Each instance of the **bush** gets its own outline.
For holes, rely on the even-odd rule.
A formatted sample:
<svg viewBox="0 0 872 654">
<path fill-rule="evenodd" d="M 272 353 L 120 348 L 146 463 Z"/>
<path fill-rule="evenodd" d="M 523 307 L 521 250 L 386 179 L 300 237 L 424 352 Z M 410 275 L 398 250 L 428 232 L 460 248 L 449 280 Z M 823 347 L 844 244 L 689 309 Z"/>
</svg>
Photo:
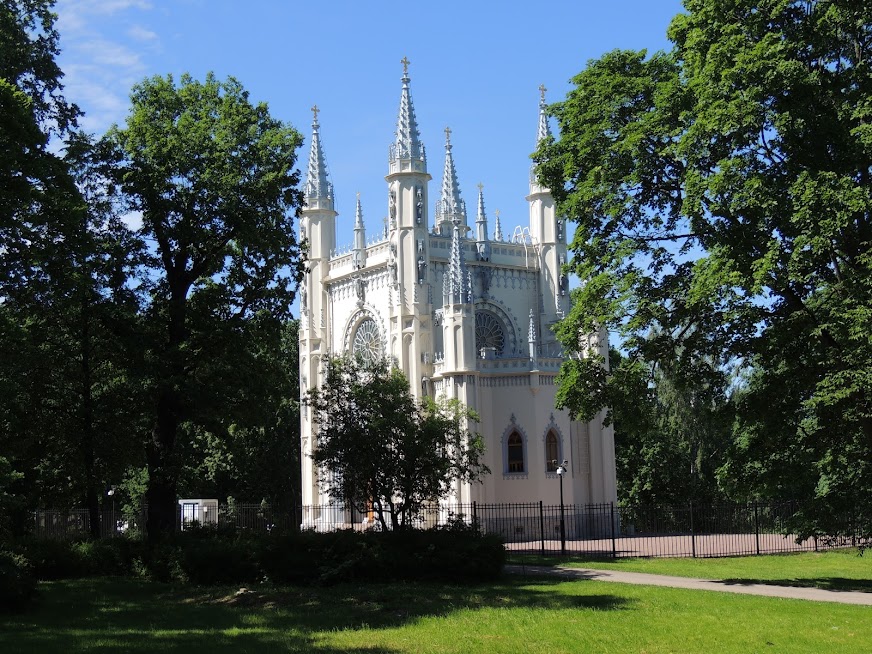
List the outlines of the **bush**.
<svg viewBox="0 0 872 654">
<path fill-rule="evenodd" d="M 351 530 L 320 533 L 309 531 L 291 534 L 253 534 L 202 527 L 187 530 L 159 543 L 145 543 L 121 538 L 98 541 L 72 542 L 35 540 L 25 543 L 20 550 L 31 562 L 38 579 L 56 579 L 102 575 L 132 575 L 154 580 L 189 582 L 203 585 L 249 583 L 266 578 L 276 583 L 293 584 L 330 584 L 351 581 L 397 581 L 428 580 L 432 581 L 493 580 L 501 574 L 505 556 L 502 540 L 498 536 L 481 534 L 475 529 L 459 523 L 430 530 L 405 530 L 393 532 L 356 532 Z"/>
<path fill-rule="evenodd" d="M 32 573 L 30 564 L 25 557 L 5 550 L 0 550 L 0 612 L 10 612 L 24 610 L 32 601 L 36 592 L 36 580 Z"/>
</svg>

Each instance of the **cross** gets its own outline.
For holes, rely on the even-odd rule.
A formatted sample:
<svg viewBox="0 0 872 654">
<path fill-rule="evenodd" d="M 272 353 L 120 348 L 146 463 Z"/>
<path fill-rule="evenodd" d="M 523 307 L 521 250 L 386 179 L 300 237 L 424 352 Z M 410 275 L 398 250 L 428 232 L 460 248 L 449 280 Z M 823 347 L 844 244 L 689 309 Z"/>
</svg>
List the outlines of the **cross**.
<svg viewBox="0 0 872 654">
<path fill-rule="evenodd" d="M 446 127 L 444 131 L 446 135 L 446 143 L 450 143 L 450 136 L 452 131 L 450 127 Z"/>
<path fill-rule="evenodd" d="M 402 65 L 403 63 L 404 72 L 404 76 L 407 76 L 408 72 L 408 67 L 410 63 L 410 62 L 405 55 L 401 61 Z"/>
<path fill-rule="evenodd" d="M 539 88 L 541 101 L 543 104 L 545 101 L 545 93 L 547 90 L 544 84 L 540 84 Z"/>
<path fill-rule="evenodd" d="M 311 110 L 313 113 L 313 118 L 314 122 L 317 122 L 317 116 L 320 111 L 316 104 L 312 106 Z"/>
<path fill-rule="evenodd" d="M 481 193 L 483 189 L 483 185 L 480 181 L 477 187 L 479 189 L 479 193 Z"/>
<path fill-rule="evenodd" d="M 498 220 L 500 215 L 500 210 L 498 209 L 495 210 L 495 215 Z"/>
</svg>

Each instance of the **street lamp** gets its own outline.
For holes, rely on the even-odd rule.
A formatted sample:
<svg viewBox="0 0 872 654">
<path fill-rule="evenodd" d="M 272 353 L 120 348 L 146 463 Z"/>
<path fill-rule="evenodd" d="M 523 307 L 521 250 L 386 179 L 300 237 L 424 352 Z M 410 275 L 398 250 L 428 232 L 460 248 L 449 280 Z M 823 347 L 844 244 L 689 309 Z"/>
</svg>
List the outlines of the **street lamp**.
<svg viewBox="0 0 872 654">
<path fill-rule="evenodd" d="M 116 532 L 117 524 L 115 517 L 115 502 L 114 498 L 115 492 L 115 485 L 109 487 L 107 491 L 107 496 L 111 498 L 112 506 L 111 513 L 112 535 L 114 537 Z"/>
<path fill-rule="evenodd" d="M 566 553 L 565 519 L 564 507 L 563 486 L 563 478 L 567 471 L 568 461 L 564 459 L 563 461 L 556 471 L 560 481 L 560 526 L 561 552 L 564 556 Z"/>
</svg>

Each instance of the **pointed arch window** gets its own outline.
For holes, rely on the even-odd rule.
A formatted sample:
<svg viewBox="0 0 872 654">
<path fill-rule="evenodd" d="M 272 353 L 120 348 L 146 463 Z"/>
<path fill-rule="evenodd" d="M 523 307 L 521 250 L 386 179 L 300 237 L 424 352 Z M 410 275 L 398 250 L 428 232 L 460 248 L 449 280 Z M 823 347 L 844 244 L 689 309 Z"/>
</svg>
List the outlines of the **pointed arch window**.
<svg viewBox="0 0 872 654">
<path fill-rule="evenodd" d="M 507 469 L 508 473 L 524 473 L 526 470 L 525 465 L 523 440 L 521 436 L 517 431 L 513 431 L 507 439 Z"/>
<path fill-rule="evenodd" d="M 545 450 L 546 472 L 552 473 L 556 472 L 560 461 L 562 460 L 560 449 L 560 441 L 556 432 L 552 429 L 547 434 L 545 440 Z"/>
</svg>

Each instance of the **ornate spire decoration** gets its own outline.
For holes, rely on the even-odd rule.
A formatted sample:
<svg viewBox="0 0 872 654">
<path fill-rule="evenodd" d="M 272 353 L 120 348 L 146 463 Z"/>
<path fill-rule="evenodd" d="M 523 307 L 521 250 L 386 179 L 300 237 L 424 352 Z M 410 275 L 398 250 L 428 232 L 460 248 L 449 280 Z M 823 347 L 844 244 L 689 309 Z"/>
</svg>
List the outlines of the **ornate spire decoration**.
<svg viewBox="0 0 872 654">
<path fill-rule="evenodd" d="M 488 227 L 484 204 L 483 191 L 483 184 L 478 183 L 478 205 L 476 223 L 476 251 L 479 260 L 488 261 L 490 256 L 490 245 L 488 235 Z"/>
<path fill-rule="evenodd" d="M 437 202 L 436 209 L 437 224 L 442 234 L 442 228 L 447 229 L 447 223 L 453 223 L 457 219 L 461 224 L 466 225 L 466 206 L 460 196 L 460 191 L 452 153 L 452 146 L 450 141 L 451 129 L 446 127 L 445 159 L 440 198 Z"/>
<path fill-rule="evenodd" d="M 529 351 L 529 358 L 534 364 L 537 360 L 537 352 L 536 333 L 533 310 L 531 308 L 529 315 L 528 339 Z"/>
<path fill-rule="evenodd" d="M 305 188 L 306 205 L 312 208 L 316 202 L 326 202 L 332 209 L 333 193 L 332 185 L 328 179 L 327 166 L 320 140 L 320 128 L 318 120 L 319 109 L 316 105 L 312 107 L 313 116 L 311 145 L 307 170 L 307 176 Z"/>
<path fill-rule="evenodd" d="M 500 220 L 500 210 L 496 208 L 495 213 L 495 222 L 494 241 L 503 241 L 503 235 Z"/>
<path fill-rule="evenodd" d="M 453 232 L 448 269 L 446 270 L 443 287 L 444 304 L 463 304 L 468 302 L 470 293 L 469 284 L 469 279 L 466 268 L 461 239 L 459 218 L 455 216 L 453 223 Z"/>
<path fill-rule="evenodd" d="M 402 159 L 420 161 L 426 168 L 426 158 L 424 146 L 421 142 L 410 91 L 408 71 L 409 61 L 405 56 L 401 61 L 403 65 L 402 89 L 398 116 L 395 142 L 390 147 L 390 160 L 393 164 Z"/>
<path fill-rule="evenodd" d="M 357 193 L 354 232 L 353 262 L 355 269 L 360 269 L 364 267 L 365 263 L 366 251 L 365 228 L 363 220 L 360 198 L 360 192 Z"/>
<path fill-rule="evenodd" d="M 551 136 L 551 132 L 548 123 L 546 110 L 547 106 L 545 100 L 545 93 L 547 90 L 543 84 L 539 86 L 540 95 L 537 137 L 537 145 L 542 142 L 542 140 Z"/>
</svg>

